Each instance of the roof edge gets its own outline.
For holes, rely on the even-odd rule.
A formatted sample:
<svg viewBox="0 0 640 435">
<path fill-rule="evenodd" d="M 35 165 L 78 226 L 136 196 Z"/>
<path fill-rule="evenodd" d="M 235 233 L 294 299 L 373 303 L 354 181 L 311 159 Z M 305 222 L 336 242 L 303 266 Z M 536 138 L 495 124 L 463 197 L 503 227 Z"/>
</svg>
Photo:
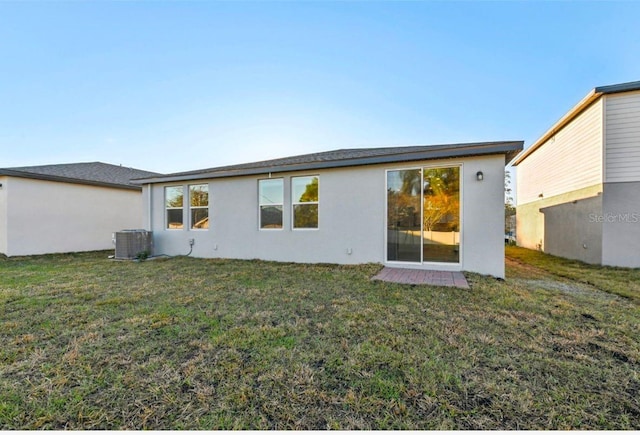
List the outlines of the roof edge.
<svg viewBox="0 0 640 435">
<path fill-rule="evenodd" d="M 556 134 L 604 94 L 596 91 L 597 88 L 592 90 L 577 104 L 566 113 L 548 130 L 528 148 L 519 153 L 511 163 L 515 167 L 536 150 L 542 146 L 549 139 Z"/>
<path fill-rule="evenodd" d="M 505 164 L 515 156 L 522 148 L 525 141 L 506 141 L 504 142 L 492 142 L 459 144 L 454 148 L 443 145 L 438 146 L 434 145 L 434 149 L 428 150 L 429 146 L 425 146 L 425 150 L 409 152 L 400 152 L 388 155 L 361 157 L 338 160 L 301 163 L 224 170 L 224 166 L 220 169 L 199 173 L 186 173 L 156 177 L 141 178 L 132 180 L 132 183 L 141 184 L 150 184 L 194 180 L 223 178 L 273 173 L 291 172 L 321 169 L 339 168 L 389 163 L 399 163 L 411 161 L 426 160 L 501 154 L 505 154 Z"/>
<path fill-rule="evenodd" d="M 640 81 L 633 81 L 635 82 L 630 82 L 617 84 L 598 87 L 594 88 L 595 92 L 598 92 L 604 94 L 608 94 L 633 91 L 640 90 Z"/>
<path fill-rule="evenodd" d="M 73 184 L 91 185 L 92 186 L 115 188 L 129 190 L 141 190 L 141 186 L 132 184 L 130 185 L 97 181 L 57 176 L 53 175 L 32 173 L 25 171 L 20 171 L 9 169 L 0 169 L 0 175 L 10 176 L 20 178 L 33 179 L 46 181 L 61 182 Z"/>
<path fill-rule="evenodd" d="M 515 167 L 524 160 L 536 150 L 562 129 L 597 100 L 604 95 L 616 93 L 636 91 L 640 89 L 640 80 L 634 82 L 630 82 L 618 84 L 596 87 L 589 92 L 585 97 L 572 108 L 538 139 L 528 148 L 522 151 L 511 163 Z"/>
</svg>

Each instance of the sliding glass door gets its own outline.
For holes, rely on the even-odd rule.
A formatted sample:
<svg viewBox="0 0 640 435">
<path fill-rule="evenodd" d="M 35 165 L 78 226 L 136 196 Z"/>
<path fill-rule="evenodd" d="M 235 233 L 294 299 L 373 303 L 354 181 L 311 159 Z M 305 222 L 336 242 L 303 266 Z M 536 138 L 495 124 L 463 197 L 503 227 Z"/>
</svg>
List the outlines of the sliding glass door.
<svg viewBox="0 0 640 435">
<path fill-rule="evenodd" d="M 387 261 L 421 262 L 421 250 L 422 244 L 421 235 L 421 169 L 416 169 L 387 171 Z"/>
<path fill-rule="evenodd" d="M 387 171 L 387 261 L 393 261 L 418 263 L 429 262 L 460 263 L 460 165 L 450 167 L 432 167 L 392 170 Z"/>
</svg>

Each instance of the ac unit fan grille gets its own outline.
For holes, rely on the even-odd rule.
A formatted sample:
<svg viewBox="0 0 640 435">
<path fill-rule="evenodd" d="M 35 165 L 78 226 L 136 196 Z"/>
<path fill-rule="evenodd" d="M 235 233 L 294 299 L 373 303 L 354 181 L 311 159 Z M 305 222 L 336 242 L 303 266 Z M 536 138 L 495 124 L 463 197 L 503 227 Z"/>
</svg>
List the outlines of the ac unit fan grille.
<svg viewBox="0 0 640 435">
<path fill-rule="evenodd" d="M 151 231 L 141 230 L 125 230 L 115 233 L 115 259 L 134 259 L 142 255 L 149 256 L 153 256 L 153 234 Z"/>
</svg>

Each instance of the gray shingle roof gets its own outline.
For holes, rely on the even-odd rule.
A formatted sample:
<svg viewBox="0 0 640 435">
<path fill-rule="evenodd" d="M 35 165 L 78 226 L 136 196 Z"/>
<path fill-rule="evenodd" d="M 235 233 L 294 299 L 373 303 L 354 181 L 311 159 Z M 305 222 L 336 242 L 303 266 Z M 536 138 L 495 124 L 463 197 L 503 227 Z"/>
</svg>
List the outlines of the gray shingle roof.
<svg viewBox="0 0 640 435">
<path fill-rule="evenodd" d="M 6 175 L 24 178 L 28 178 L 71 183 L 84 184 L 131 189 L 140 189 L 139 185 L 131 183 L 131 180 L 135 178 L 159 176 L 160 174 L 153 172 L 115 165 L 98 162 L 83 163 L 57 164 L 48 165 L 4 168 L 0 168 L 0 175 Z"/>
<path fill-rule="evenodd" d="M 439 145 L 349 149 L 342 149 L 263 161 L 168 174 L 157 177 L 144 177 L 133 181 L 141 184 L 163 182 L 215 178 L 283 172 L 355 166 L 375 164 L 461 157 L 495 154 L 504 154 L 507 163 L 523 148 L 524 141 L 506 141 L 500 142 L 468 143 Z"/>
</svg>

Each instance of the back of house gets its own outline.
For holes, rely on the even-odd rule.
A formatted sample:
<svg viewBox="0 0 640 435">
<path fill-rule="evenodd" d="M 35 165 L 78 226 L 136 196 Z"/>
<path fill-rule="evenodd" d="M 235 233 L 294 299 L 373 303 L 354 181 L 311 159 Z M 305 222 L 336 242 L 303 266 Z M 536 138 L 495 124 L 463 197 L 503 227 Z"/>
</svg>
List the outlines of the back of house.
<svg viewBox="0 0 640 435">
<path fill-rule="evenodd" d="M 424 146 L 346 149 L 146 178 L 136 181 L 144 185 L 147 222 L 146 229 L 153 231 L 155 253 L 172 255 L 190 253 L 196 257 L 258 259 L 291 262 L 354 264 L 372 262 L 398 267 L 458 271 L 465 270 L 504 277 L 504 167 L 523 147 L 522 141 Z"/>
</svg>

